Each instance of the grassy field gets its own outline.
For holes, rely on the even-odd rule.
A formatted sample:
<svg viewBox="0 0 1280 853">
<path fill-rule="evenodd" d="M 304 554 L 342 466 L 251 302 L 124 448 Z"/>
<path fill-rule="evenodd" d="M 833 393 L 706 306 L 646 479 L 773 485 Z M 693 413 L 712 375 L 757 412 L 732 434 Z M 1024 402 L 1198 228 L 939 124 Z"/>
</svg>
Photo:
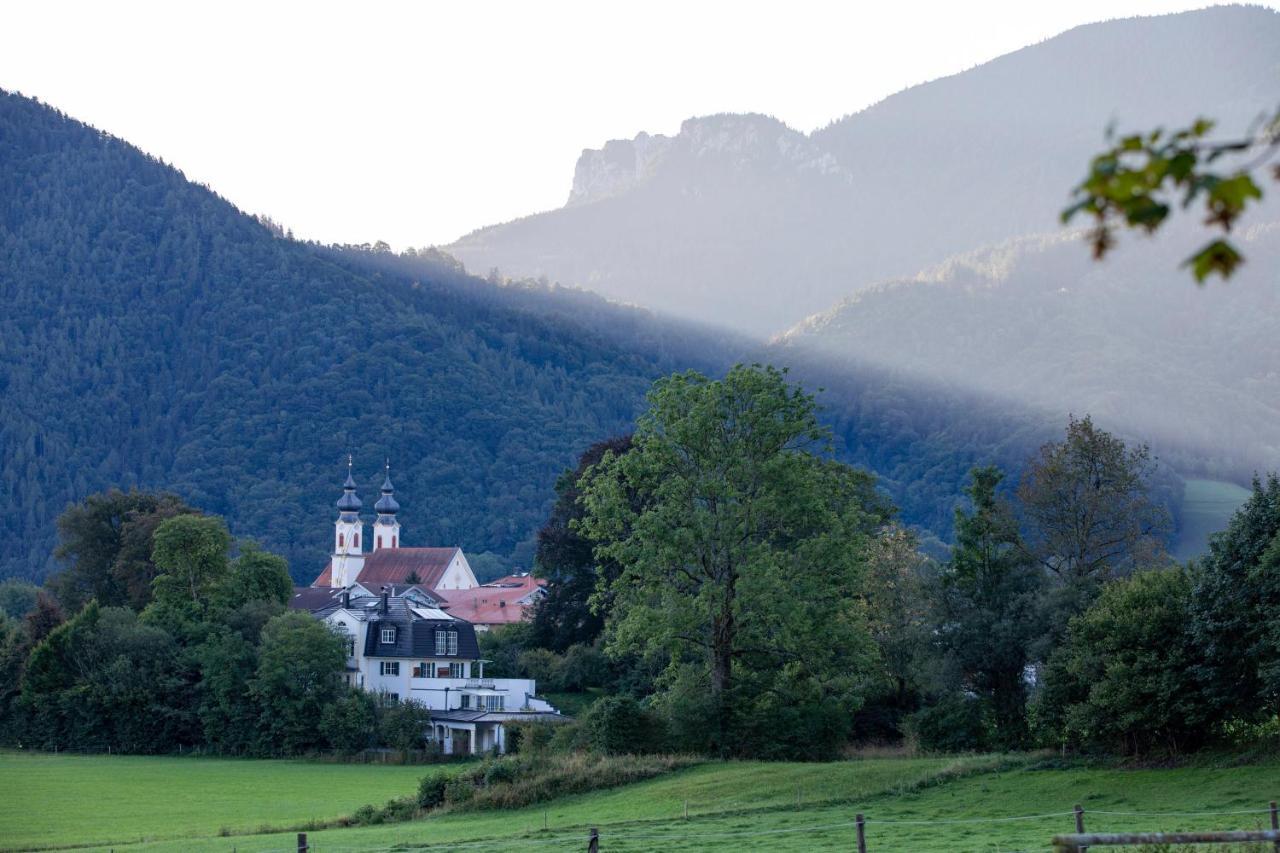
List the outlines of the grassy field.
<svg viewBox="0 0 1280 853">
<path fill-rule="evenodd" d="M 0 849 L 214 835 L 222 831 L 286 826 L 307 820 L 343 817 L 361 805 L 411 793 L 424 772 L 423 767 L 172 757 L 53 755 L 0 750 Z"/>
<path fill-rule="evenodd" d="M 1185 483 L 1185 493 L 1182 514 L 1182 526 L 1172 549 L 1176 558 L 1184 560 L 1198 556 L 1206 551 L 1209 535 L 1224 529 L 1232 515 L 1251 494 L 1250 490 L 1229 482 L 1200 479 L 1187 479 Z"/>
<path fill-rule="evenodd" d="M 1072 804 L 1082 803 L 1090 830 L 1210 828 L 1249 828 L 1263 825 L 1267 800 L 1280 796 L 1280 761 L 1246 766 L 1127 770 L 1074 767 L 1047 769 L 1032 759 L 984 756 L 965 758 L 873 758 L 824 764 L 711 763 L 625 788 L 566 798 L 543 806 L 511 811 L 446 814 L 416 822 L 308 833 L 314 851 L 433 850 L 583 850 L 588 826 L 600 827 L 603 851 L 675 851 L 755 849 L 792 851 L 852 849 L 854 813 L 865 812 L 871 851 L 1045 851 L 1053 834 L 1072 830 Z M 190 771 L 194 759 L 71 759 L 61 772 L 73 776 L 82 761 L 96 762 L 94 777 L 114 776 L 129 783 L 101 786 L 81 811 L 101 815 L 125 807 L 128 816 L 112 822 L 120 830 L 107 847 L 119 851 L 291 851 L 293 834 L 165 838 L 175 829 L 190 826 L 165 803 L 201 802 L 209 777 Z M 392 793 L 408 793 L 422 768 L 340 767 L 273 762 L 243 763 L 243 767 L 259 767 L 261 778 L 239 794 L 272 810 L 277 824 L 284 811 L 270 788 L 283 767 L 310 769 L 317 778 L 331 779 L 334 769 L 388 774 L 381 800 L 370 785 L 365 802 L 379 803 Z M 0 789 L 17 792 L 28 802 L 24 812 L 5 811 L 0 821 L 0 839 L 13 846 L 18 827 L 25 832 L 43 824 L 43 837 L 71 838 L 62 818 L 27 796 L 9 773 L 21 766 L 1 765 Z M 151 776 L 186 771 L 149 804 L 138 802 L 136 763 L 157 762 Z M 142 835 L 157 839 L 147 843 L 120 843 Z M 1236 814 L 1192 815 L 1199 812 L 1240 812 Z"/>
</svg>

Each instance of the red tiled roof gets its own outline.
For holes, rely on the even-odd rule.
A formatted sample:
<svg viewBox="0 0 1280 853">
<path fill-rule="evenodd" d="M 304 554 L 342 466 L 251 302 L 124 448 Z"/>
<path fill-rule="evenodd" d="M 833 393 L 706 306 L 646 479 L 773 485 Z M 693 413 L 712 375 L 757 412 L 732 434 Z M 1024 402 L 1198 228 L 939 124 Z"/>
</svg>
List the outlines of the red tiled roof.
<svg viewBox="0 0 1280 853">
<path fill-rule="evenodd" d="M 406 584 L 410 573 L 417 572 L 419 585 L 433 591 L 458 550 L 455 546 L 440 548 L 383 548 L 365 555 L 364 563 L 357 577 L 353 579 L 367 587 L 371 584 Z M 332 576 L 330 563 L 313 582 L 312 587 L 330 586 Z"/>
<path fill-rule="evenodd" d="M 461 590 L 440 590 L 437 594 L 445 598 L 448 614 L 475 624 L 488 625 L 508 624 L 522 621 L 528 606 L 519 602 L 538 588 L 546 585 L 546 581 L 529 575 L 505 577 L 476 588 Z"/>
</svg>

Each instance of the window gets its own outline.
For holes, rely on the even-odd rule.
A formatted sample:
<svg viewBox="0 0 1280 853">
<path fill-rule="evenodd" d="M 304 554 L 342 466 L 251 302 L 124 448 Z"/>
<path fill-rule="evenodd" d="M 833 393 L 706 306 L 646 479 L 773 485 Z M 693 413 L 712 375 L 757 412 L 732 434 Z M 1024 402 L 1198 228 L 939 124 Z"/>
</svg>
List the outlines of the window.
<svg viewBox="0 0 1280 853">
<path fill-rule="evenodd" d="M 460 662 L 451 662 L 449 665 L 449 677 L 454 678 L 464 678 L 464 664 Z"/>
<path fill-rule="evenodd" d="M 395 627 L 383 627 L 381 630 L 381 635 L 380 639 L 383 644 L 391 644 L 395 642 L 396 635 L 396 631 Z"/>
<path fill-rule="evenodd" d="M 461 708 L 465 710 L 471 708 L 471 704 L 472 696 L 469 694 L 462 694 L 461 699 Z"/>
<path fill-rule="evenodd" d="M 393 548 L 397 548 L 398 546 L 397 541 L 398 537 L 394 535 L 392 537 L 392 542 L 391 547 Z"/>
<path fill-rule="evenodd" d="M 358 532 L 353 535 L 353 547 L 359 548 L 360 544 L 360 535 Z"/>
<path fill-rule="evenodd" d="M 348 637 L 345 639 L 346 651 L 347 657 L 355 657 L 355 641 L 354 637 Z"/>
<path fill-rule="evenodd" d="M 380 664 L 380 674 L 384 676 L 399 676 L 399 661 L 382 661 Z"/>
<path fill-rule="evenodd" d="M 381 549 L 382 545 L 382 537 L 383 536 L 379 535 L 376 540 L 377 548 Z"/>
<path fill-rule="evenodd" d="M 483 698 L 484 704 L 484 709 L 490 711 L 502 711 L 504 708 L 504 696 L 499 695 L 493 696 L 493 695 L 477 698 Z"/>
<path fill-rule="evenodd" d="M 457 655 L 457 631 L 436 631 L 436 655 Z"/>
<path fill-rule="evenodd" d="M 338 545 L 340 550 L 344 545 L 344 534 L 340 532 L 338 535 Z"/>
<path fill-rule="evenodd" d="M 414 667 L 412 671 L 412 678 L 426 678 L 430 676 L 430 670 L 428 662 L 422 662 Z"/>
<path fill-rule="evenodd" d="M 380 698 L 380 703 L 386 707 L 397 705 L 399 701 L 398 693 L 384 692 L 379 694 Z"/>
</svg>

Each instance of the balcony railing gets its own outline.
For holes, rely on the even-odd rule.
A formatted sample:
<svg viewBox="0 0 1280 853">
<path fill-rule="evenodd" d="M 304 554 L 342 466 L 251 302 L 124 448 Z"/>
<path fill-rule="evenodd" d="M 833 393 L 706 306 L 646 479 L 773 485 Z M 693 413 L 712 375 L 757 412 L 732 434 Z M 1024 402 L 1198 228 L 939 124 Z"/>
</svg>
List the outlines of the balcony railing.
<svg viewBox="0 0 1280 853">
<path fill-rule="evenodd" d="M 495 689 L 495 681 L 491 678 L 474 678 L 466 680 L 465 688 L 474 689 Z"/>
</svg>

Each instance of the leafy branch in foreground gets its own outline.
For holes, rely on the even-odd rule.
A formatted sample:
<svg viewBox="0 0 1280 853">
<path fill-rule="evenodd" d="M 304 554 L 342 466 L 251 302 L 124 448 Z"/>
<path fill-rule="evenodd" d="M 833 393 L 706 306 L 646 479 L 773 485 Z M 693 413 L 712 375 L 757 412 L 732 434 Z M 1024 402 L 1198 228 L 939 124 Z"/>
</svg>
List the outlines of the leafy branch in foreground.
<svg viewBox="0 0 1280 853">
<path fill-rule="evenodd" d="M 1184 210 L 1203 200 L 1206 226 L 1221 230 L 1224 236 L 1210 241 L 1185 261 L 1199 284 L 1215 272 L 1226 280 L 1245 259 L 1238 249 L 1225 237 L 1250 203 L 1261 200 L 1262 192 L 1252 173 L 1270 164 L 1272 177 L 1280 182 L 1280 164 L 1269 163 L 1280 148 L 1280 110 L 1273 115 L 1260 118 L 1242 139 L 1218 142 L 1207 139 L 1215 122 L 1201 118 L 1188 127 L 1171 132 L 1158 128 L 1146 134 L 1133 134 L 1117 139 L 1111 129 L 1106 136 L 1113 146 L 1093 158 L 1088 176 L 1074 189 L 1075 202 L 1060 214 L 1064 224 L 1083 212 L 1092 217 L 1096 226 L 1088 233 L 1095 259 L 1102 259 L 1114 246 L 1117 226 L 1153 233 L 1165 223 L 1180 195 L 1180 205 Z"/>
</svg>

